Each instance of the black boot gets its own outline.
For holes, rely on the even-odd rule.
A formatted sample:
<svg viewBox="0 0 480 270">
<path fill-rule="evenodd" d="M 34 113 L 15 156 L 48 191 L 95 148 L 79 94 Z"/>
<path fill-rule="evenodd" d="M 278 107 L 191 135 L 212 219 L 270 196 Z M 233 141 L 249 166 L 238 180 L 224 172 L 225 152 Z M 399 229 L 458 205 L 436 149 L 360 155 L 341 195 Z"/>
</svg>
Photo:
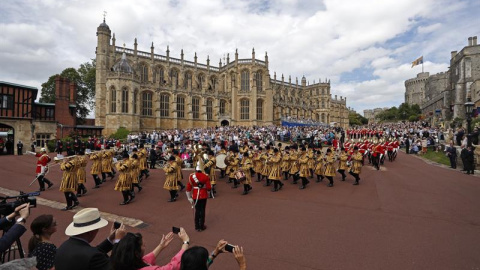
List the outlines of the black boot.
<svg viewBox="0 0 480 270">
<path fill-rule="evenodd" d="M 167 201 L 170 202 L 175 202 L 176 200 L 176 192 L 175 190 L 171 190 L 169 191 L 171 198 Z"/>
<path fill-rule="evenodd" d="M 263 186 L 270 186 L 271 184 L 271 180 L 267 179 L 266 182 L 267 183 Z"/>
<path fill-rule="evenodd" d="M 234 189 L 238 187 L 239 184 L 237 179 L 233 179 L 234 185 L 232 188 L 234 188 Z"/>
<path fill-rule="evenodd" d="M 259 173 L 257 173 L 257 178 L 256 182 L 261 182 L 261 174 Z"/>
<path fill-rule="evenodd" d="M 248 187 L 248 185 L 246 184 L 242 185 L 244 186 L 244 190 L 242 194 L 243 195 L 247 195 L 249 190 Z"/>
<path fill-rule="evenodd" d="M 125 205 L 129 203 L 129 191 L 122 191 L 123 198 L 123 202 L 119 204 L 121 205 Z"/>
</svg>

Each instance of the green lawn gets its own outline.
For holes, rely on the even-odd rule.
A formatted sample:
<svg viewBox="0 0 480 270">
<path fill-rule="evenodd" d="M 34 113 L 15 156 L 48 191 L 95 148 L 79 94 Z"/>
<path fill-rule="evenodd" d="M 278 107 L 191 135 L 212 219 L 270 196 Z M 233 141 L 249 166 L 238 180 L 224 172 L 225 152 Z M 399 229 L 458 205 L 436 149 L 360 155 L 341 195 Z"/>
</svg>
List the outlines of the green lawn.
<svg viewBox="0 0 480 270">
<path fill-rule="evenodd" d="M 438 163 L 445 165 L 450 166 L 450 162 L 448 157 L 447 157 L 443 151 L 435 152 L 429 149 L 426 154 L 422 155 L 419 155 L 422 157 Z"/>
</svg>

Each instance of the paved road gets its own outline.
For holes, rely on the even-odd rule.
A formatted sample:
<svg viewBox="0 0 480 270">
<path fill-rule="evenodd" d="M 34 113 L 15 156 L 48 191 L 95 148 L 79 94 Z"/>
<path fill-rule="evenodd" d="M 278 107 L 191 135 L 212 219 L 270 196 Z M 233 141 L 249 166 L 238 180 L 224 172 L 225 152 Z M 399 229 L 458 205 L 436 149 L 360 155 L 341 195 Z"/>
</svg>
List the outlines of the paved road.
<svg viewBox="0 0 480 270">
<path fill-rule="evenodd" d="M 162 189 L 164 176 L 162 170 L 152 170 L 151 177 L 143 182 L 144 189 L 132 204 L 125 206 L 118 205 L 122 198 L 120 193 L 113 190 L 114 181 L 108 180 L 100 189 L 94 190 L 91 178 L 87 181 L 88 195 L 80 198 L 82 207 L 98 207 L 101 211 L 142 221 L 142 228 L 129 228 L 130 231 L 143 233 L 148 251 L 158 244 L 162 233 L 168 232 L 172 226 L 183 226 L 189 234 L 192 244 L 204 246 L 211 250 L 219 239 L 223 238 L 230 242 L 244 247 L 249 269 L 472 269 L 480 269 L 480 178 L 443 167 L 429 164 L 418 158 L 400 153 L 396 162 L 389 163 L 380 171 L 373 170 L 368 165 L 364 169 L 360 186 L 352 186 L 353 180 L 349 175 L 346 182 L 336 180 L 334 188 L 327 188 L 325 183 L 311 183 L 306 190 L 299 190 L 297 186 L 287 183 L 282 191 L 273 193 L 259 183 L 254 183 L 252 193 L 242 197 L 240 189 L 232 189 L 223 180 L 217 185 L 219 196 L 213 200 L 209 200 L 207 207 L 207 230 L 201 233 L 194 231 L 192 211 L 184 195 L 175 203 L 167 203 L 168 192 Z M 1 156 L 0 169 L 0 187 L 11 190 L 34 191 L 37 187 L 27 187 L 34 177 L 35 158 L 31 156 Z M 58 247 L 66 238 L 63 232 L 73 216 L 73 211 L 63 212 L 58 210 L 59 205 L 51 202 L 64 202 L 63 194 L 58 191 L 60 174 L 58 166 L 47 176 L 56 183 L 55 188 L 42 193 L 40 197 L 49 201 L 41 201 L 51 206 L 41 205 L 32 211 L 32 216 L 42 213 L 53 213 L 58 220 L 58 231 L 52 239 Z M 236 262 L 231 254 L 221 254 L 213 265 L 211 269 L 236 269 Z M 171 243 L 157 263 L 165 263 L 180 249 L 180 239 Z M 100 233 L 97 240 L 109 233 L 105 227 Z M 21 239 L 25 244 L 30 236 L 29 232 Z M 185 177 L 190 173 L 184 170 Z"/>
</svg>

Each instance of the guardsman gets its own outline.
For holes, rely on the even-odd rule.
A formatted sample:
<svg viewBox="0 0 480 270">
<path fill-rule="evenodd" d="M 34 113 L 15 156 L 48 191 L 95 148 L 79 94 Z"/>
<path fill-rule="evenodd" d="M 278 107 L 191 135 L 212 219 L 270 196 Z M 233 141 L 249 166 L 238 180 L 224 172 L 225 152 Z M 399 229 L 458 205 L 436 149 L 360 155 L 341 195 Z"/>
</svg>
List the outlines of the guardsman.
<svg viewBox="0 0 480 270">
<path fill-rule="evenodd" d="M 178 191 L 177 169 L 178 165 L 175 161 L 175 156 L 171 155 L 167 163 L 163 168 L 166 174 L 166 177 L 164 185 L 164 189 L 168 190 L 170 194 L 170 198 L 167 202 L 175 202 L 178 195 L 177 193 Z"/>
<path fill-rule="evenodd" d="M 206 229 L 205 221 L 206 207 L 207 202 L 208 194 L 211 189 L 211 184 L 208 175 L 202 172 L 200 166 L 196 166 L 196 172 L 190 174 L 189 179 L 187 185 L 187 190 L 186 194 L 189 201 L 195 209 L 195 215 L 194 219 L 195 225 L 195 229 L 200 232 Z"/>
<path fill-rule="evenodd" d="M 45 182 L 48 186 L 50 189 L 53 185 L 53 183 L 45 177 L 45 176 L 48 171 L 48 164 L 51 160 L 51 159 L 46 152 L 46 148 L 41 148 L 40 153 L 36 153 L 35 156 L 38 157 L 37 162 L 36 170 L 37 178 L 40 188 L 40 191 L 45 191 Z"/>
<path fill-rule="evenodd" d="M 310 178 L 312 178 L 314 173 L 315 165 L 314 152 L 313 145 L 310 145 L 310 146 L 307 150 L 308 163 L 307 161 L 309 172 Z"/>
<path fill-rule="evenodd" d="M 363 157 L 362 153 L 359 152 L 359 148 L 360 147 L 356 146 L 354 147 L 354 151 L 352 155 L 352 163 L 350 171 L 350 173 L 355 179 L 355 181 L 353 185 L 358 185 L 360 180 L 360 177 L 359 177 L 363 163 Z"/>
<path fill-rule="evenodd" d="M 118 162 L 117 162 L 116 166 L 118 171 L 119 171 L 119 176 L 118 178 L 114 189 L 121 192 L 123 197 L 123 202 L 120 203 L 120 205 L 125 205 L 130 203 L 134 198 L 134 197 L 131 192 L 132 186 L 132 184 L 129 169 L 130 164 L 129 157 L 128 153 L 124 153 L 122 156 L 122 160 Z"/>
<path fill-rule="evenodd" d="M 269 155 L 269 157 L 267 161 L 267 167 L 270 167 L 268 176 L 267 181 L 271 181 L 274 183 L 274 187 L 271 192 L 276 192 L 282 188 L 284 184 L 281 181 L 282 177 L 281 164 L 281 158 L 282 160 L 281 154 L 277 148 L 273 148 L 273 154 Z"/>
<path fill-rule="evenodd" d="M 255 171 L 257 175 L 257 179 L 256 182 L 260 182 L 261 180 L 261 172 L 263 167 L 262 164 L 261 155 L 262 157 L 262 149 L 260 146 L 257 151 L 256 151 L 254 155 L 253 160 L 254 171 Z"/>
<path fill-rule="evenodd" d="M 270 186 L 271 182 L 269 178 L 270 172 L 272 167 L 270 165 L 269 160 L 271 156 L 270 145 L 267 145 L 266 148 L 265 152 L 262 155 L 261 160 L 263 161 L 261 174 L 262 176 L 262 178 L 266 178 L 266 184 L 263 185 L 265 186 Z"/>
<path fill-rule="evenodd" d="M 77 173 L 78 163 L 75 157 L 70 158 L 66 157 L 61 164 L 60 168 L 63 172 L 62 180 L 60 186 L 59 190 L 64 193 L 66 199 L 67 205 L 65 208 L 61 209 L 63 211 L 70 210 L 79 205 L 79 201 L 74 193 L 77 191 Z"/>
</svg>

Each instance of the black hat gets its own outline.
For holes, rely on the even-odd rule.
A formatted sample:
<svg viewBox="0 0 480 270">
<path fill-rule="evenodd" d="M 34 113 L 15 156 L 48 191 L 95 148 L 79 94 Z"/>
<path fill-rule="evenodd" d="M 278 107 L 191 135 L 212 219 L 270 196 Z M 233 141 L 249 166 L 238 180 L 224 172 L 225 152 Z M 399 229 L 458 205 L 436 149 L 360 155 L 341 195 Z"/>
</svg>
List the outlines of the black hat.
<svg viewBox="0 0 480 270">
<path fill-rule="evenodd" d="M 129 154 L 126 152 L 124 152 L 122 156 L 123 159 L 129 158 Z"/>
<path fill-rule="evenodd" d="M 170 156 L 169 161 L 175 161 L 175 157 L 174 156 Z"/>
</svg>

